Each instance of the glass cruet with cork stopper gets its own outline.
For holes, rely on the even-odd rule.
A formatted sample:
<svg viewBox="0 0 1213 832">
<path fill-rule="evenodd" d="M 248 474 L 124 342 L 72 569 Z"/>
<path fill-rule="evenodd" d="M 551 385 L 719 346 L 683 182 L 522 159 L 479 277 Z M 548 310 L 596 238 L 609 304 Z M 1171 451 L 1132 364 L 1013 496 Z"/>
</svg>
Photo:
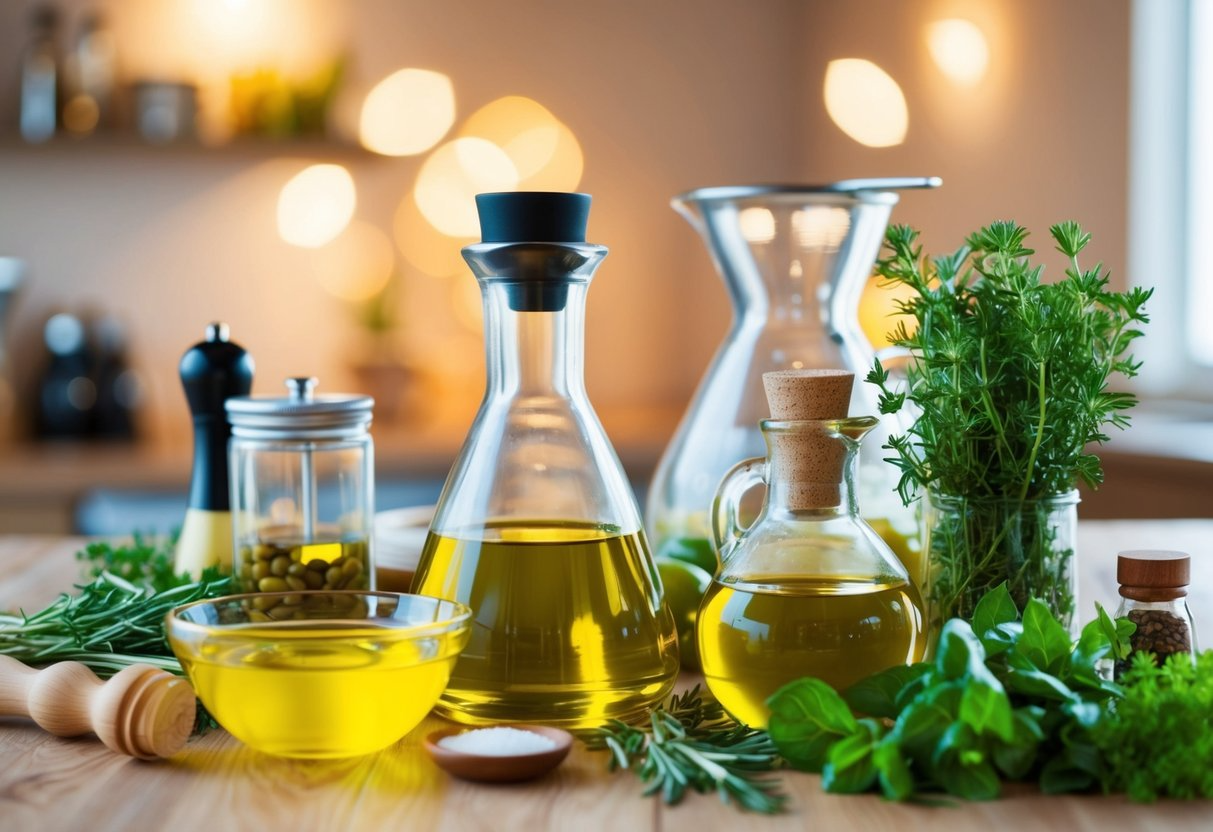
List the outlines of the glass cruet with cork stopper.
<svg viewBox="0 0 1213 832">
<path fill-rule="evenodd" d="M 860 516 L 854 476 L 861 439 L 878 423 L 874 416 L 847 417 L 854 375 L 837 369 L 765 372 L 763 380 L 772 418 L 760 423 L 768 454 L 739 463 L 721 481 L 713 507 L 713 530 L 720 560 L 716 575 L 698 611 L 697 636 L 705 680 L 712 693 L 735 718 L 752 726 L 765 728 L 769 715 L 765 700 L 784 684 L 805 676 L 817 677 L 840 690 L 879 670 L 920 660 L 925 649 L 923 604 L 907 570 L 884 540 Z M 742 495 L 755 486 L 766 485 L 761 513 L 747 529 L 738 520 Z"/>
<path fill-rule="evenodd" d="M 1119 552 L 1117 562 L 1117 578 L 1121 602 L 1116 612 L 1116 618 L 1127 618 L 1136 625 L 1136 631 L 1129 637 L 1131 653 L 1151 652 L 1160 665 L 1171 655 L 1180 654 L 1195 657 L 1197 648 L 1192 618 L 1186 601 L 1190 579 L 1190 556 L 1184 552 L 1161 550 L 1131 550 Z M 1118 675 L 1127 667 L 1127 663 L 1117 663 L 1114 672 Z"/>
<path fill-rule="evenodd" d="M 479 195 L 476 199 L 484 241 L 462 249 L 483 294 L 487 372 L 485 396 L 439 501 L 413 583 L 414 592 L 462 602 L 473 609 L 472 633 L 437 708 L 444 716 L 470 723 L 537 721 L 574 728 L 595 727 L 612 718 L 636 719 L 671 692 L 679 666 L 676 630 L 643 531 L 639 510 L 617 457 L 587 398 L 583 381 L 584 309 L 589 282 L 608 250 L 584 241 L 591 197 L 583 194 L 519 192 Z"/>
<path fill-rule="evenodd" d="M 244 592 L 281 592 L 329 589 L 375 589 L 370 533 L 373 519 L 373 445 L 369 430 L 372 419 L 373 398 L 355 395 L 315 395 L 316 378 L 298 377 L 286 379 L 287 397 L 235 397 L 225 404 L 233 435 L 230 445 L 231 492 L 234 546 L 234 576 Z M 273 619 L 291 617 L 293 595 L 254 600 L 254 609 Z"/>
</svg>

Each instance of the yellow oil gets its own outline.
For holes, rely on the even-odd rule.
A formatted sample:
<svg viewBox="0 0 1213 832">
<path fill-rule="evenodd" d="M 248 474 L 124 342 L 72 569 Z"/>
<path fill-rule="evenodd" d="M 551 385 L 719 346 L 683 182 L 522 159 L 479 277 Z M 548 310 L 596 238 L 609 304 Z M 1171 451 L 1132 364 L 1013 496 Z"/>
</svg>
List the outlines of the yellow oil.
<svg viewBox="0 0 1213 832">
<path fill-rule="evenodd" d="M 761 583 L 714 583 L 706 595 L 698 616 L 698 639 L 705 680 L 712 693 L 735 718 L 754 727 L 765 727 L 770 716 L 764 700 L 785 684 L 805 676 L 818 677 L 840 691 L 866 676 L 891 666 L 921 660 L 924 648 L 922 607 L 918 592 L 911 584 L 879 584 L 857 580 L 814 580 L 801 577 L 764 576 Z"/>
<path fill-rule="evenodd" d="M 493 521 L 474 537 L 448 537 L 429 534 L 412 588 L 419 593 L 462 602 L 473 609 L 471 638 L 459 659 L 437 709 L 446 716 L 463 722 L 532 721 L 575 728 L 594 727 L 611 718 L 636 719 L 671 691 L 679 668 L 675 623 L 665 603 L 642 537 L 595 524 L 560 521 Z"/>
<path fill-rule="evenodd" d="M 191 658 L 185 650 L 177 651 L 199 697 L 221 725 L 248 746 L 273 755 L 306 758 L 336 758 L 367 754 L 392 744 L 421 722 L 445 687 L 462 634 L 447 634 L 420 641 L 394 641 L 384 634 L 391 631 L 360 620 L 343 633 L 334 622 L 325 622 L 325 630 L 333 629 L 331 640 L 315 641 L 315 631 L 299 630 L 310 639 L 296 643 L 284 629 L 240 629 L 242 643 L 203 648 L 201 655 Z"/>
<path fill-rule="evenodd" d="M 916 532 L 907 532 L 896 527 L 894 523 L 886 518 L 865 518 L 866 522 L 871 526 L 896 555 L 905 568 L 912 582 L 921 590 L 927 578 L 925 561 L 919 537 Z"/>
</svg>

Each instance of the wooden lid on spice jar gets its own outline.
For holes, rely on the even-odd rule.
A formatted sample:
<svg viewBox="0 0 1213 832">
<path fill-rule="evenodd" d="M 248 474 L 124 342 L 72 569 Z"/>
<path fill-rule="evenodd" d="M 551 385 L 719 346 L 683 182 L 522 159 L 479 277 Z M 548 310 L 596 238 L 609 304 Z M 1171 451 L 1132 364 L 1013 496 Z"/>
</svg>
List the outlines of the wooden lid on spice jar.
<svg viewBox="0 0 1213 832">
<path fill-rule="evenodd" d="M 1187 553 L 1167 550 L 1131 550 L 1118 553 L 1117 574 L 1120 596 L 1141 601 L 1163 601 L 1172 600 L 1186 596 L 1190 578 L 1190 558 Z"/>
</svg>

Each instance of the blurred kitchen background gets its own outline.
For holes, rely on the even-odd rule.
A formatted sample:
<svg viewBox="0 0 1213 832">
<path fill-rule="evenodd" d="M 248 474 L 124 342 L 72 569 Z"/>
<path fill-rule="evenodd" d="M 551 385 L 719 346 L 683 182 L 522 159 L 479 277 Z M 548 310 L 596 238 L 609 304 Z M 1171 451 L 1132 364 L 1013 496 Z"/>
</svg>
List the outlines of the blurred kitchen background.
<svg viewBox="0 0 1213 832">
<path fill-rule="evenodd" d="M 1204 323 L 1213 311 L 1213 275 L 1200 243 L 1213 221 L 1213 59 L 1188 45 L 1213 38 L 1213 0 L 789 0 L 433 1 L 407 0 L 6 0 L 0 7 L 0 518 L 0 532 L 162 530 L 182 514 L 191 458 L 189 417 L 176 372 L 179 356 L 219 319 L 256 359 L 255 394 L 281 394 L 286 375 L 318 375 L 322 392 L 371 392 L 378 401 L 375 426 L 381 508 L 433 501 L 475 412 L 484 378 L 478 290 L 457 252 L 478 232 L 471 196 L 481 190 L 582 190 L 594 195 L 589 237 L 612 250 L 589 295 L 587 377 L 590 396 L 632 477 L 642 488 L 730 321 L 728 298 L 699 237 L 668 207 L 671 196 L 699 186 L 908 175 L 941 175 L 943 189 L 905 194 L 892 219 L 920 227 L 928 251 L 951 250 L 983 222 L 1010 217 L 1029 226 L 1045 250 L 1048 224 L 1073 217 L 1083 224 L 1117 285 L 1155 285 L 1137 425 L 1106 450 L 1107 486 L 1084 500 L 1082 517 L 1213 516 L 1213 339 Z M 881 342 L 890 300 L 873 285 L 864 302 L 864 327 Z"/>
</svg>

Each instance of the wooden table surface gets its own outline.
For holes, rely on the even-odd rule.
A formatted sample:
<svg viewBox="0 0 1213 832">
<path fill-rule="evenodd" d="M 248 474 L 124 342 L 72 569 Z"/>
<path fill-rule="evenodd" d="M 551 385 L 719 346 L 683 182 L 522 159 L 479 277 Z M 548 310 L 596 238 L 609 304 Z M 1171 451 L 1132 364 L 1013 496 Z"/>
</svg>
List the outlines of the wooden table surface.
<svg viewBox="0 0 1213 832">
<path fill-rule="evenodd" d="M 875 796 L 838 796 L 822 793 L 818 777 L 791 772 L 778 774 L 790 796 L 789 812 L 777 817 L 753 816 L 722 806 L 714 796 L 694 796 L 675 808 L 640 796 L 638 780 L 627 774 L 607 774 L 605 754 L 587 752 L 579 743 L 563 766 L 543 780 L 512 786 L 475 785 L 450 779 L 426 758 L 420 739 L 444 722 L 432 716 L 407 737 L 383 752 L 354 760 L 331 762 L 286 761 L 251 752 L 220 730 L 195 739 L 173 759 L 149 764 L 115 755 L 93 738 L 59 739 L 23 720 L 0 718 L 0 830 L 172 830 L 176 832 L 231 830 L 456 830 L 543 829 L 698 830 L 724 829 L 787 830 L 965 830 L 998 828 L 1086 830 L 1213 829 L 1213 802 L 1166 802 L 1150 806 L 1136 805 L 1119 796 L 1048 797 L 1022 786 L 1011 787 L 1001 800 L 939 808 L 888 803 Z M 1116 550 L 1130 548 L 1180 548 L 1194 555 L 1192 606 L 1198 634 L 1213 635 L 1213 557 L 1206 550 L 1213 538 L 1213 521 L 1092 522 L 1080 524 L 1080 590 L 1082 610 L 1098 599 L 1108 606 L 1115 601 L 1114 564 Z M 38 609 L 74 582 L 78 540 L 47 537 L 0 537 L 0 608 Z"/>
</svg>

